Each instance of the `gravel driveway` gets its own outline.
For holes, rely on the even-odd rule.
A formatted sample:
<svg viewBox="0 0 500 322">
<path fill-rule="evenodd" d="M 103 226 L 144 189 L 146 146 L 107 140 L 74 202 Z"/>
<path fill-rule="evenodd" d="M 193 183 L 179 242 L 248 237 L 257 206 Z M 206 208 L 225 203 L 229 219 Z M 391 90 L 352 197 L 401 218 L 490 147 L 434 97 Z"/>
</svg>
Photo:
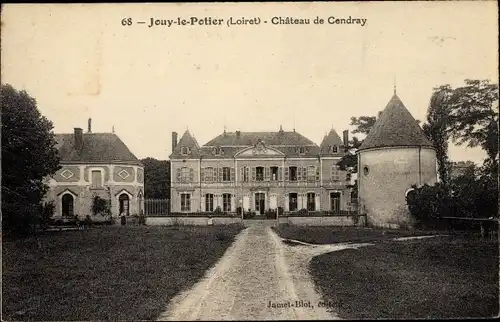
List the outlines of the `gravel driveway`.
<svg viewBox="0 0 500 322">
<path fill-rule="evenodd" d="M 283 244 L 280 237 L 269 228 L 274 225 L 274 221 L 248 221 L 246 229 L 239 234 L 233 244 L 215 266 L 207 272 L 204 278 L 190 289 L 175 297 L 169 304 L 165 312 L 159 316 L 158 320 L 274 320 L 335 319 L 336 315 L 328 312 L 326 307 L 318 307 L 321 298 L 316 292 L 307 270 L 308 263 L 313 254 L 308 255 L 303 251 L 293 251 L 294 247 Z"/>
</svg>

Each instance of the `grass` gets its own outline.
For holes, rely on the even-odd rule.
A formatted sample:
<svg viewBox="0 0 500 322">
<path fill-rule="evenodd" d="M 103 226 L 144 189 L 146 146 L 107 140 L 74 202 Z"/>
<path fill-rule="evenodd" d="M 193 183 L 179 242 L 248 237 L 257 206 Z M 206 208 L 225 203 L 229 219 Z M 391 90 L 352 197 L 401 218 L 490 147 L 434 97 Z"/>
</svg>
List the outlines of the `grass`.
<svg viewBox="0 0 500 322">
<path fill-rule="evenodd" d="M 297 240 L 313 244 L 329 244 L 347 242 L 368 242 L 380 240 L 385 240 L 390 238 L 416 236 L 434 234 L 435 232 L 396 230 L 386 229 L 388 230 L 359 227 L 343 227 L 311 226 L 307 227 L 303 226 L 297 226 L 284 224 L 273 228 L 282 238 Z"/>
<path fill-rule="evenodd" d="M 321 255 L 312 259 L 310 266 L 311 275 L 324 300 L 334 304 L 333 310 L 343 319 L 408 319 L 493 317 L 499 314 L 499 291 L 498 242 L 471 236 L 458 235 L 406 241 L 392 241 L 391 238 L 405 236 L 405 231 L 387 231 L 376 229 L 370 229 L 330 227 L 301 227 L 285 226 L 277 229 L 282 237 L 314 243 L 355 242 L 374 242 L 373 246 L 345 250 Z"/>
<path fill-rule="evenodd" d="M 170 299 L 183 290 L 193 285 L 220 258 L 242 228 L 238 225 L 191 227 L 187 226 L 173 227 L 103 227 L 82 231 L 55 232 L 35 238 L 2 241 L 2 280 L 2 320 L 153 320 L 165 309 Z"/>
</svg>

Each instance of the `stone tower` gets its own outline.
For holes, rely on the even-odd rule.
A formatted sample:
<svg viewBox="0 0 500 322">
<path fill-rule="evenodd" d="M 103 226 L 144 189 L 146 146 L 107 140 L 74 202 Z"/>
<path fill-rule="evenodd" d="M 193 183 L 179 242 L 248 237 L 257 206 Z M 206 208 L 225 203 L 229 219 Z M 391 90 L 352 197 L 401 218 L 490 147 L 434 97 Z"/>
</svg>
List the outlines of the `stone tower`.
<svg viewBox="0 0 500 322">
<path fill-rule="evenodd" d="M 404 227 L 412 224 L 406 201 L 406 192 L 414 185 L 434 184 L 437 180 L 437 170 L 435 150 L 416 121 L 404 105 L 395 92 L 392 98 L 379 116 L 375 124 L 358 151 L 358 169 L 359 203 L 361 211 L 367 213 L 367 220 L 370 225 L 381 227 Z"/>
</svg>

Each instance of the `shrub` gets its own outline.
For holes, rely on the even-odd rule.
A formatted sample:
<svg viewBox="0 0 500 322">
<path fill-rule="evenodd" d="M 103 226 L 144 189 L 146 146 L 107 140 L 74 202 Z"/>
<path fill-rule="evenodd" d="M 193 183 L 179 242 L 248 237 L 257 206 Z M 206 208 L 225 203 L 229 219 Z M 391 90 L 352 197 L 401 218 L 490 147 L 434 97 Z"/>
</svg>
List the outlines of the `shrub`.
<svg viewBox="0 0 500 322">
<path fill-rule="evenodd" d="M 247 210 L 249 211 L 244 212 L 243 218 L 246 219 L 250 219 L 255 217 L 255 213 L 249 209 Z"/>
<path fill-rule="evenodd" d="M 299 213 L 297 214 L 302 215 L 306 215 L 308 214 L 308 210 L 304 208 L 303 208 L 297 212 Z"/>
<path fill-rule="evenodd" d="M 268 209 L 265 213 L 266 218 L 269 219 L 276 219 L 276 210 L 270 209 Z"/>
<path fill-rule="evenodd" d="M 278 216 L 282 216 L 284 214 L 284 210 L 283 207 L 278 207 L 277 214 L 278 212 Z"/>
<path fill-rule="evenodd" d="M 94 195 L 92 202 L 92 212 L 94 216 L 100 214 L 104 216 L 112 214 L 111 213 L 111 209 L 110 205 L 108 201 L 96 195 Z"/>
<path fill-rule="evenodd" d="M 213 212 L 213 215 L 222 215 L 224 213 L 219 205 Z"/>
</svg>

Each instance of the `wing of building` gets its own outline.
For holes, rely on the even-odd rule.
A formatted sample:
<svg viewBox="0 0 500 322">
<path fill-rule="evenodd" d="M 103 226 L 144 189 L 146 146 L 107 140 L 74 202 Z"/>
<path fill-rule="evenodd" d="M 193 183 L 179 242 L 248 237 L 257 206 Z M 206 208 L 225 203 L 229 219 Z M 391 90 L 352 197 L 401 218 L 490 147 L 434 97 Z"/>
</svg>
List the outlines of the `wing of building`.
<svg viewBox="0 0 500 322">
<path fill-rule="evenodd" d="M 91 120 L 89 120 L 88 132 L 84 134 L 82 128 L 75 128 L 74 133 L 66 134 L 55 134 L 56 144 L 61 160 L 61 169 L 48 179 L 50 189 L 46 198 L 55 202 L 55 217 L 70 217 L 77 214 L 81 220 L 87 215 L 92 215 L 92 208 L 93 200 L 97 196 L 111 203 L 111 213 L 115 216 L 122 214 L 128 215 L 140 213 L 143 208 L 144 180 L 144 168 L 136 157 L 115 133 L 91 133 Z"/>
<path fill-rule="evenodd" d="M 173 212 L 197 212 L 214 211 L 218 207 L 225 212 L 235 212 L 241 207 L 246 211 L 254 211 L 258 214 L 263 214 L 268 210 L 281 208 L 285 211 L 297 211 L 304 209 L 311 211 L 327 211 L 340 212 L 347 209 L 351 200 L 351 194 L 347 172 L 339 170 L 337 163 L 344 154 L 344 143 L 334 129 L 327 134 L 319 146 L 296 131 L 285 131 L 281 128 L 274 132 L 229 132 L 225 131 L 201 147 L 195 138 L 189 131 L 185 131 L 177 143 L 177 133 L 172 133 L 171 176 L 171 204 Z"/>
</svg>

